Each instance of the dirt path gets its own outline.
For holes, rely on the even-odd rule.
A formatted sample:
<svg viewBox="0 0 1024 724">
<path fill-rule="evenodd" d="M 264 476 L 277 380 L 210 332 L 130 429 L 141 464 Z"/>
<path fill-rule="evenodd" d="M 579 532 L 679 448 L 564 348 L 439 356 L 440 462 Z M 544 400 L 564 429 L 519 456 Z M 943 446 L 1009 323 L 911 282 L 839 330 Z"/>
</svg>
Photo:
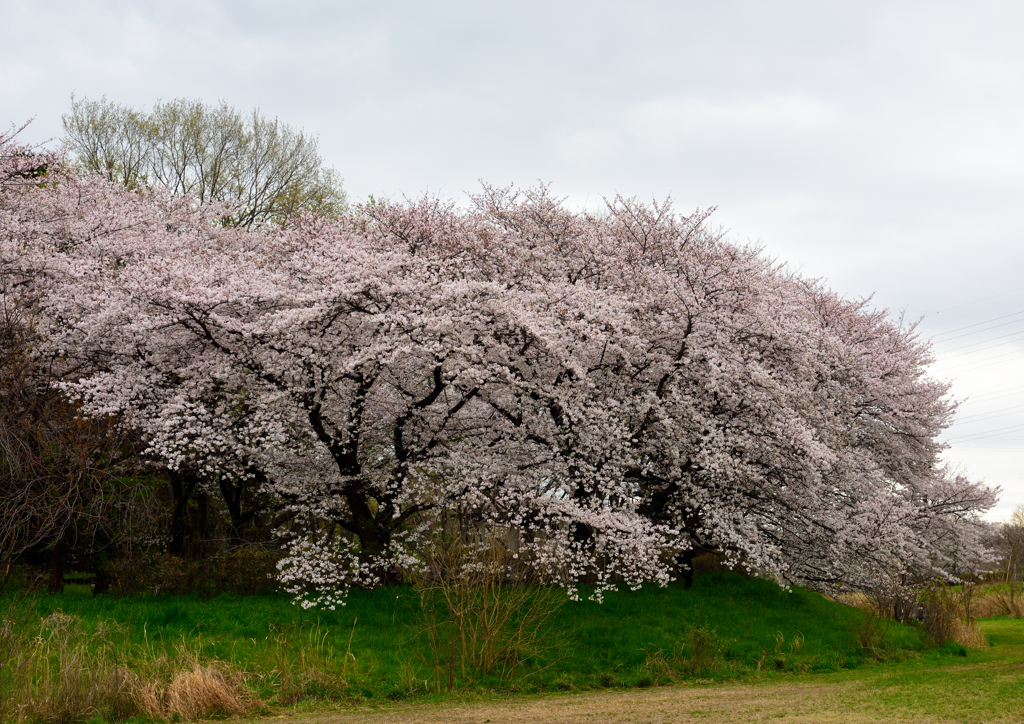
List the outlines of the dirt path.
<svg viewBox="0 0 1024 724">
<path fill-rule="evenodd" d="M 296 723 L 321 724 L 445 723 L 470 724 L 514 722 L 518 724 L 563 724 L 582 722 L 594 724 L 702 722 L 707 724 L 780 721 L 828 724 L 842 722 L 854 724 L 896 720 L 904 722 L 938 722 L 963 721 L 960 717 L 929 718 L 907 712 L 864 708 L 864 682 L 786 683 L 704 686 L 687 686 L 556 696 L 533 697 L 449 705 L 410 704 L 378 709 L 366 708 L 287 718 Z"/>
</svg>

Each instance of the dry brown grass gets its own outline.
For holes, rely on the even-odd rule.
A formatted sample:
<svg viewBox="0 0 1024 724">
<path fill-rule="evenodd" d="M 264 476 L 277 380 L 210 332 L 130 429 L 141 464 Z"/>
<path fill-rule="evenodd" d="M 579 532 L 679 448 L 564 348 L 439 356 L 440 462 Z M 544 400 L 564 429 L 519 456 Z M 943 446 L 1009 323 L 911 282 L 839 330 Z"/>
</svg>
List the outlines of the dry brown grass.
<svg viewBox="0 0 1024 724">
<path fill-rule="evenodd" d="M 1005 584 L 988 587 L 981 590 L 976 598 L 974 605 L 975 616 L 979 618 L 988 618 L 1000 616 L 1010 616 L 1016 618 L 1024 617 L 1024 591 L 1020 590 L 1019 585 L 1015 583 L 1016 589 L 1011 592 Z"/>
<path fill-rule="evenodd" d="M 221 662 L 202 661 L 182 649 L 172 658 L 149 651 L 134 652 L 131 669 L 123 663 L 125 631 L 103 621 L 91 631 L 77 617 L 57 612 L 33 624 L 0 616 L 0 722 L 37 722 L 41 724 L 72 724 L 96 715 L 119 721 L 140 715 L 163 718 L 174 716 L 187 720 L 218 714 L 244 714 L 259 704 L 248 692 L 240 675 Z"/>
<path fill-rule="evenodd" d="M 850 606 L 855 607 L 868 613 L 878 614 L 868 595 L 861 592 L 848 592 L 837 594 L 831 598 L 839 603 Z"/>
<path fill-rule="evenodd" d="M 982 649 L 987 647 L 988 643 L 979 626 L 975 619 L 966 620 L 964 619 L 956 619 L 953 623 L 950 639 L 956 643 L 968 648 Z"/>
<path fill-rule="evenodd" d="M 194 719 L 218 713 L 243 714 L 251 708 L 250 700 L 243 692 L 239 682 L 232 681 L 214 666 L 203 666 L 196 663 L 191 669 L 178 672 L 171 681 L 167 693 L 167 712 L 178 715 L 185 719 Z"/>
<path fill-rule="evenodd" d="M 151 656 L 136 662 L 139 672 L 124 671 L 121 678 L 121 687 L 139 713 L 154 718 L 177 718 L 188 720 L 218 715 L 240 715 L 253 710 L 259 703 L 246 687 L 243 674 L 227 664 L 216 660 L 201 660 L 198 655 L 182 647 L 178 647 L 174 656 Z"/>
</svg>

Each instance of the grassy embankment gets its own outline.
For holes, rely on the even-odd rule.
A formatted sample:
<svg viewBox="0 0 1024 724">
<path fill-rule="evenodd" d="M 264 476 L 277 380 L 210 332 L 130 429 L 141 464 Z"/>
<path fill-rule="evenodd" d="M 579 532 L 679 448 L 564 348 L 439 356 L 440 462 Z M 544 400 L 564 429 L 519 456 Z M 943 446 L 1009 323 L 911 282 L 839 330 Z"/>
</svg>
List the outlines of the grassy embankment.
<svg viewBox="0 0 1024 724">
<path fill-rule="evenodd" d="M 443 696 L 448 684 L 438 670 L 414 590 L 401 588 L 351 592 L 346 606 L 335 611 L 303 610 L 283 595 L 196 597 L 93 597 L 84 590 L 57 595 L 4 596 L 0 608 L 10 623 L 7 640 L 23 645 L 21 656 L 33 657 L 37 680 L 47 670 L 51 689 L 74 674 L 61 675 L 58 670 L 83 665 L 80 686 L 96 686 L 100 676 L 116 676 L 123 695 L 97 699 L 83 709 L 111 719 L 169 707 L 178 679 L 192 671 L 193 685 L 221 681 L 239 697 L 220 706 L 226 710 L 266 711 L 281 706 L 308 708 L 325 701 L 378 701 Z M 454 689 L 465 692 L 533 692 L 647 686 L 681 680 L 722 680 L 751 676 L 772 678 L 792 672 L 824 672 L 855 668 L 874 659 L 900 659 L 925 646 L 919 629 L 870 619 L 862 612 L 799 589 L 786 592 L 773 583 L 728 573 L 700 574 L 689 592 L 678 586 L 612 593 L 600 604 L 587 601 L 565 603 L 549 618 L 538 644 L 520 652 L 513 674 L 454 671 Z M 13 681 L 10 666 L 0 678 L 0 688 L 26 684 Z M 953 644 L 943 654 L 967 653 Z M 41 622 L 48 627 L 38 639 Z M 35 697 L 47 695 L 38 686 Z M 35 650 L 23 650 L 35 640 Z"/>
<path fill-rule="evenodd" d="M 965 722 L 981 724 L 1024 721 L 1024 620 L 1004 618 L 981 621 L 981 629 L 992 645 L 970 651 L 966 657 L 948 655 L 949 651 L 934 651 L 921 655 L 853 669 L 808 676 L 748 677 L 720 684 L 701 684 L 642 689 L 624 689 L 566 695 L 454 697 L 443 701 L 386 702 L 372 706 L 340 709 L 331 714 L 313 713 L 290 720 L 320 724 L 474 724 L 485 721 L 525 724 L 620 724 L 642 722 L 657 724 L 698 721 L 726 724 L 782 720 L 815 724 L 873 724 L 891 721 L 910 723 Z"/>
</svg>

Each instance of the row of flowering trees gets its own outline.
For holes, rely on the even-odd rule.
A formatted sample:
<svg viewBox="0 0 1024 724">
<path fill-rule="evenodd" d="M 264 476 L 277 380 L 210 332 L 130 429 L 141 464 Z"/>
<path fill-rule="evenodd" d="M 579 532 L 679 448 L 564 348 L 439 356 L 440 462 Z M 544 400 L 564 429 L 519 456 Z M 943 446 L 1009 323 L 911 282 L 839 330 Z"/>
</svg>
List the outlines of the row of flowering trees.
<svg viewBox="0 0 1024 724">
<path fill-rule="evenodd" d="M 9 135 L 0 140 L 0 258 L 4 309 L 29 309 L 35 357 L 60 370 L 62 393 L 92 419 L 114 420 L 144 441 L 144 459 L 192 485 L 221 494 L 236 526 L 247 520 L 242 493 L 282 511 L 283 579 L 291 585 L 326 591 L 393 580 L 415 565 L 443 519 L 460 521 L 464 529 L 497 530 L 539 577 L 566 585 L 663 582 L 685 571 L 695 550 L 717 550 L 742 565 L 800 584 L 865 586 L 885 571 L 928 576 L 972 570 L 982 553 L 978 515 L 993 504 L 995 491 L 948 472 L 939 462 L 939 435 L 955 413 L 944 384 L 928 379 L 929 346 L 908 326 L 792 273 L 755 249 L 734 245 L 708 230 L 703 212 L 686 217 L 663 205 L 615 199 L 600 215 L 569 210 L 542 187 L 524 192 L 486 187 L 463 208 L 431 198 L 409 203 L 372 202 L 333 220 L 309 215 L 279 226 L 245 230 L 217 223 L 227 211 L 155 190 L 134 191 L 72 172 L 54 155 L 32 155 Z"/>
</svg>

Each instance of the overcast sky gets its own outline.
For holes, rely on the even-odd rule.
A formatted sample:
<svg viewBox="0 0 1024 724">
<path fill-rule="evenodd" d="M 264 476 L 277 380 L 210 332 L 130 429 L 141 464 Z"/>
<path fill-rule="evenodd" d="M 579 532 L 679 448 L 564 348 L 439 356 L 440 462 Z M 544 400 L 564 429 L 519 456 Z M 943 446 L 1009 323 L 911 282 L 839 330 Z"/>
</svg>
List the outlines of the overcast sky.
<svg viewBox="0 0 1024 724">
<path fill-rule="evenodd" d="M 849 297 L 873 296 L 876 305 L 921 321 L 921 331 L 936 344 L 935 376 L 952 380 L 955 396 L 966 400 L 950 438 L 949 460 L 963 464 L 972 476 L 1005 488 L 996 519 L 1024 502 L 1024 172 L 1024 6 L 1018 2 L 683 2 L 359 2 L 64 2 L 0 0 L 0 125 L 34 119 L 23 140 L 58 139 L 71 94 L 145 107 L 159 98 L 223 99 L 241 109 L 255 108 L 319 136 L 322 154 L 341 173 L 352 198 L 431 192 L 456 197 L 477 188 L 479 178 L 495 184 L 547 182 L 571 204 L 593 206 L 614 193 L 661 199 L 671 194 L 680 209 L 717 206 L 713 219 L 736 241 L 751 242 Z"/>
</svg>

